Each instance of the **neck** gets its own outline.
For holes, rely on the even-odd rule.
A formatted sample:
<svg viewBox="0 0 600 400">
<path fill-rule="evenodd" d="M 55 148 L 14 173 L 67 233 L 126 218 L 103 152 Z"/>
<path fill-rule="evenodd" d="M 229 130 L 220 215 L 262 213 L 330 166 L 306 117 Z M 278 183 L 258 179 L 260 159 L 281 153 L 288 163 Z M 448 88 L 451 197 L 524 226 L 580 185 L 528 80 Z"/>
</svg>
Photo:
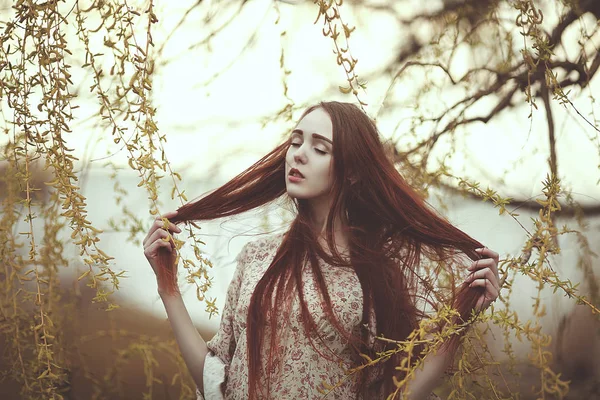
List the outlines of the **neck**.
<svg viewBox="0 0 600 400">
<path fill-rule="evenodd" d="M 327 249 L 326 241 L 327 239 L 326 235 L 327 221 L 329 214 L 329 207 L 325 208 L 320 208 L 312 207 L 312 215 L 313 227 L 319 242 Z M 335 246 L 339 252 L 344 252 L 347 248 L 348 242 L 346 233 L 343 228 L 342 220 L 340 215 L 336 215 L 333 220 L 333 233 Z"/>
</svg>

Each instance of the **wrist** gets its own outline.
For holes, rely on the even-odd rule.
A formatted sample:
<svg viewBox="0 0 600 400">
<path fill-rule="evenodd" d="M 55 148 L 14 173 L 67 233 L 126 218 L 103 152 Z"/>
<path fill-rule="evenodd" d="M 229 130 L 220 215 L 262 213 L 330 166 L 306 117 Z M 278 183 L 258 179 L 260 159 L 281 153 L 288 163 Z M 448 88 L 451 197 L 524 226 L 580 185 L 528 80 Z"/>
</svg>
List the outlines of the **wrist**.
<svg viewBox="0 0 600 400">
<path fill-rule="evenodd" d="M 173 297 L 177 297 L 181 296 L 181 294 L 178 287 L 174 290 L 171 288 L 166 288 L 159 286 L 157 291 L 159 295 L 162 299 Z"/>
</svg>

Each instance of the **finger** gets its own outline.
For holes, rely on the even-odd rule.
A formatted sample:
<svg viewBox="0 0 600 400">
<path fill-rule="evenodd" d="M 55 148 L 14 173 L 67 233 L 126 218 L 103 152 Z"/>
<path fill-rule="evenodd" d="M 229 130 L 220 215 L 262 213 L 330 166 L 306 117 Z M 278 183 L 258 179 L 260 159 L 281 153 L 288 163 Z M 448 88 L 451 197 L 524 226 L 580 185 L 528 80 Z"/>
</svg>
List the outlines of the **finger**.
<svg viewBox="0 0 600 400">
<path fill-rule="evenodd" d="M 472 263 L 470 267 L 468 267 L 468 270 L 471 271 L 487 267 L 488 268 L 492 269 L 498 281 L 500 280 L 497 265 L 497 261 L 491 258 L 483 258 L 485 259 L 476 260 L 476 261 Z"/>
<path fill-rule="evenodd" d="M 164 224 L 163 220 L 159 219 L 155 219 L 155 220 L 150 229 L 143 242 L 144 246 L 150 239 L 154 233 L 155 232 L 161 230 L 166 232 L 164 228 Z M 169 231 L 176 233 L 181 233 L 182 231 L 179 227 L 174 224 L 170 222 L 169 223 L 168 225 Z"/>
<path fill-rule="evenodd" d="M 469 287 L 482 287 L 486 289 L 487 292 L 488 287 L 490 287 L 492 286 L 488 281 L 487 279 L 476 279 L 470 282 L 469 285 Z"/>
<path fill-rule="evenodd" d="M 500 290 L 496 288 L 492 288 L 489 292 L 490 296 L 490 301 L 492 302 L 496 300 L 499 296 Z"/>
<path fill-rule="evenodd" d="M 147 233 L 147 234 L 143 240 L 142 244 L 145 246 L 148 241 L 157 228 L 155 222 L 150 226 L 150 227 Z"/>
<path fill-rule="evenodd" d="M 477 303 L 476 308 L 479 312 L 485 309 L 498 298 L 499 294 L 499 292 L 494 289 L 493 290 L 487 291 L 485 292 L 483 296 L 480 297 Z"/>
<path fill-rule="evenodd" d="M 490 249 L 486 247 L 482 247 L 484 248 L 479 248 L 475 250 L 475 251 L 483 257 L 486 257 L 491 258 L 497 261 L 498 263 L 499 259 L 499 254 Z"/>
<path fill-rule="evenodd" d="M 495 289 L 499 290 L 499 282 L 494 273 L 490 268 L 485 268 L 474 272 L 467 277 L 466 282 L 471 282 L 477 279 L 487 279 L 492 285 Z"/>
<path fill-rule="evenodd" d="M 183 231 L 178 226 L 171 222 L 169 222 L 168 225 L 168 230 L 175 233 L 180 233 Z M 160 227 L 164 229 L 164 225 L 161 220 L 161 225 Z"/>
<path fill-rule="evenodd" d="M 483 304 L 485 308 L 487 307 L 498 298 L 499 294 L 499 292 L 493 288 L 488 291 L 486 291 L 482 297 L 483 297 Z"/>
<path fill-rule="evenodd" d="M 476 279 L 469 284 L 469 287 L 482 287 L 485 289 L 485 293 L 482 295 L 484 296 L 492 301 L 496 299 L 498 297 L 499 293 L 498 289 L 495 288 L 488 280 L 489 279 Z"/>
<path fill-rule="evenodd" d="M 168 251 L 172 251 L 173 249 L 171 243 L 159 239 L 147 247 L 144 252 L 147 258 L 153 258 L 157 255 L 159 248 L 164 248 L 168 250 Z"/>
<path fill-rule="evenodd" d="M 146 243 L 148 247 L 150 246 L 157 241 L 165 241 L 162 239 L 166 239 L 169 237 L 169 233 L 163 229 L 158 229 L 153 232 L 153 233 L 148 239 Z"/>
<path fill-rule="evenodd" d="M 156 231 L 160 230 L 163 227 L 164 223 L 163 223 L 161 218 L 157 216 L 150 227 L 148 232 L 143 242 L 144 246 L 147 242 L 149 242 L 153 241 L 151 239 Z"/>
<path fill-rule="evenodd" d="M 491 268 L 494 263 L 494 260 L 486 258 L 487 259 L 482 259 L 474 261 L 467 269 L 470 271 L 473 271 L 485 268 Z"/>
<path fill-rule="evenodd" d="M 165 219 L 169 220 L 168 219 L 173 217 L 177 215 L 178 213 L 178 211 L 174 210 L 176 211 L 171 211 L 156 217 L 154 221 L 154 223 L 151 227 L 151 230 L 157 223 L 158 222 L 162 222 L 164 218 Z M 173 224 L 174 228 L 176 225 Z M 159 225 L 157 226 L 161 226 L 163 225 Z"/>
<path fill-rule="evenodd" d="M 173 232 L 180 233 L 181 229 L 176 225 L 168 220 L 168 218 L 157 218 L 156 220 L 155 218 L 155 225 L 160 228 L 165 228 L 165 224 L 164 220 L 166 219 L 167 221 L 167 226 L 170 231 L 175 231 Z"/>
<path fill-rule="evenodd" d="M 499 273 L 498 268 L 498 262 L 497 258 L 487 258 L 488 266 L 494 273 L 494 276 L 495 274 L 497 280 L 500 281 Z"/>
</svg>

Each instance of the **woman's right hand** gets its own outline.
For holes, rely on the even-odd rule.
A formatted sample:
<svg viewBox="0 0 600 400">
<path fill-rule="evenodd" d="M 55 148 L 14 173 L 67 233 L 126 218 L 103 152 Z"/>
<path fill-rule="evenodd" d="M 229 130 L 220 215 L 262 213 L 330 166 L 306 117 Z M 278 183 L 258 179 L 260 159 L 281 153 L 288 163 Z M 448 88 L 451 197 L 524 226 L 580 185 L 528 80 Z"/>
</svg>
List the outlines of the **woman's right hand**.
<svg viewBox="0 0 600 400">
<path fill-rule="evenodd" d="M 172 239 L 168 241 L 163 240 L 168 238 L 170 233 L 172 237 L 174 233 L 180 233 L 181 229 L 174 224 L 169 222 L 168 228 L 169 232 L 165 229 L 162 218 L 171 218 L 177 215 L 177 211 L 171 211 L 160 216 L 155 219 L 146 236 L 143 241 L 144 253 L 158 280 L 160 273 L 159 275 L 158 253 L 161 248 L 167 249 L 171 254 L 170 263 L 174 269 L 173 273 L 176 274 L 176 267 L 175 262 L 177 257 L 177 253 L 175 250 L 175 245 Z M 159 292 L 161 288 L 161 283 L 159 280 Z"/>
</svg>

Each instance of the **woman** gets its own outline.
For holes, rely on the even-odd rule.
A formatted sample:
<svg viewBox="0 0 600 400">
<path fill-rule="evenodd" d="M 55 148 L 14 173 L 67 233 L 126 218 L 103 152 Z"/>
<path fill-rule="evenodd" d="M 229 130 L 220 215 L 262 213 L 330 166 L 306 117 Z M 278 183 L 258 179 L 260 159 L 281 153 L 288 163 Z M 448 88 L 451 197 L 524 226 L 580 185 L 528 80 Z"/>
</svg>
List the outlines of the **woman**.
<svg viewBox="0 0 600 400">
<path fill-rule="evenodd" d="M 464 284 L 453 285 L 447 299 L 460 313 L 459 320 L 468 320 L 473 310 L 479 312 L 497 298 L 500 289 L 497 268 L 498 256 L 436 214 L 403 179 L 386 156 L 375 125 L 357 106 L 336 102 L 324 102 L 307 109 L 287 140 L 248 169 L 209 195 L 163 216 L 167 221 L 157 218 L 144 241 L 145 255 L 157 275 L 158 288 L 185 362 L 198 388 L 198 397 L 237 399 L 315 399 L 325 397 L 339 399 L 383 399 L 396 388 L 392 380 L 404 377 L 396 368 L 407 354 L 397 352 L 384 361 L 363 369 L 357 368 L 365 362 L 362 354 L 376 359 L 378 352 L 395 348 L 393 343 L 377 337 L 404 341 L 426 315 L 419 298 L 427 298 L 431 289 L 419 268 L 426 259 L 437 264 L 437 273 L 453 277 L 453 270 L 470 272 Z M 296 217 L 285 234 L 266 237 L 248 243 L 238 257 L 238 265 L 229 288 L 219 330 L 211 342 L 205 343 L 192 324 L 177 288 L 174 245 L 169 235 L 181 232 L 176 223 L 221 218 L 256 208 L 286 195 L 291 198 L 297 209 Z M 457 340 L 451 340 L 439 351 L 424 358 L 423 366 L 404 389 L 405 399 L 429 399 L 457 348 Z M 354 367 L 355 374 L 345 374 Z"/>
</svg>

